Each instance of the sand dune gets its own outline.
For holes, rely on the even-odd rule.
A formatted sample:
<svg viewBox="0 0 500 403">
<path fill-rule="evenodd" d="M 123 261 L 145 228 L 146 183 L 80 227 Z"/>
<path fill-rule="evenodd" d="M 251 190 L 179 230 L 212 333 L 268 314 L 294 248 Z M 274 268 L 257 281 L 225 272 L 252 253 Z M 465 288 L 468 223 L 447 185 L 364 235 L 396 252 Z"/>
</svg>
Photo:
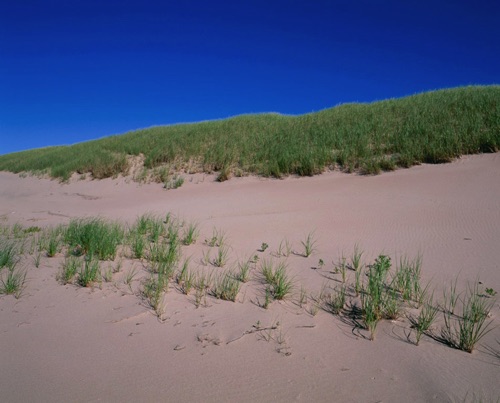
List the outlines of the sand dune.
<svg viewBox="0 0 500 403">
<path fill-rule="evenodd" d="M 349 321 L 321 310 L 313 316 L 313 300 L 301 307 L 297 301 L 302 287 L 310 295 L 318 295 L 322 287 L 340 285 L 340 275 L 334 273 L 333 262 L 351 254 L 356 243 L 364 250 L 364 261 L 370 264 L 381 252 L 392 257 L 423 255 L 422 282 L 431 282 L 437 299 L 455 276 L 460 290 L 479 279 L 483 285 L 500 292 L 500 153 L 465 157 L 451 164 L 419 166 L 375 176 L 348 175 L 335 172 L 309 178 L 266 179 L 246 176 L 218 184 L 208 175 L 187 176 L 183 187 L 167 191 L 157 184 L 140 185 L 123 178 L 94 181 L 73 180 L 69 184 L 0 172 L 0 214 L 4 224 L 51 226 L 68 222 L 72 218 L 99 216 L 131 223 L 140 215 L 148 212 L 164 216 L 169 212 L 185 220 L 199 222 L 201 235 L 197 243 L 183 248 L 195 270 L 221 270 L 201 265 L 202 254 L 210 249 L 203 242 L 215 228 L 225 230 L 231 250 L 228 266 L 256 254 L 262 259 L 272 257 L 285 237 L 297 253 L 287 257 L 288 268 L 297 285 L 291 298 L 271 303 L 267 310 L 260 306 L 266 294 L 255 273 L 250 281 L 242 286 L 236 303 L 207 298 L 206 305 L 196 308 L 193 295 L 184 295 L 172 285 L 166 297 L 166 308 L 162 323 L 137 295 L 140 281 L 133 281 L 132 292 L 122 279 L 131 268 L 144 269 L 141 261 L 126 259 L 111 281 L 93 289 L 59 284 L 55 278 L 64 257 L 44 258 L 36 269 L 31 258 L 21 262 L 27 267 L 27 285 L 20 299 L 0 295 L 0 400 L 16 402 L 35 401 L 224 401 L 447 402 L 500 397 L 500 306 L 496 301 L 491 313 L 494 328 L 471 355 L 424 336 L 419 346 L 415 347 L 407 318 L 381 322 L 374 341 L 370 341 L 368 331 L 353 327 Z M 303 258 L 301 241 L 311 232 L 317 242 L 314 254 Z M 270 246 L 264 253 L 256 251 L 265 242 Z M 318 269 L 319 258 L 326 263 Z"/>
</svg>

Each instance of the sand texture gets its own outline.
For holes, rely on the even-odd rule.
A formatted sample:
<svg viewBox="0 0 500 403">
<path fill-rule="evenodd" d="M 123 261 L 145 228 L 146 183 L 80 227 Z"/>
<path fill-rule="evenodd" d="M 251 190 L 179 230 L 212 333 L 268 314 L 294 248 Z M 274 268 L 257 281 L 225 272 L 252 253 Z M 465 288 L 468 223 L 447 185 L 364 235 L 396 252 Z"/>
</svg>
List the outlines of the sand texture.
<svg viewBox="0 0 500 403">
<path fill-rule="evenodd" d="M 183 187 L 167 191 L 159 184 L 138 184 L 125 177 L 98 181 L 73 179 L 69 184 L 0 172 L 0 224 L 47 227 L 70 223 L 70 219 L 97 216 L 130 224 L 145 212 L 199 223 L 200 235 L 196 244 L 182 247 L 183 257 L 189 257 L 192 271 L 218 272 L 236 266 L 237 262 L 257 255 L 260 261 L 252 266 L 250 280 L 242 286 L 235 303 L 208 296 L 196 307 L 194 291 L 185 296 L 173 281 L 165 297 L 161 321 L 139 295 L 147 270 L 147 261 L 118 256 L 115 262 L 102 262 L 101 267 L 120 266 L 110 281 L 89 288 L 61 284 L 55 279 L 65 256 L 41 257 L 38 269 L 28 254 L 18 264 L 28 272 L 21 298 L 0 294 L 0 400 L 8 402 L 92 402 L 97 401 L 258 402 L 432 402 L 491 401 L 500 396 L 500 153 L 465 157 L 449 164 L 420 166 L 374 176 L 351 175 L 333 172 L 310 178 L 269 179 L 252 177 L 236 178 L 218 184 L 211 175 L 186 175 Z M 371 264 L 380 253 L 390 256 L 395 264 L 401 256 L 422 256 L 422 284 L 430 283 L 437 303 L 452 280 L 457 278 L 458 290 L 477 282 L 498 292 L 490 314 L 492 329 L 469 354 L 424 335 L 418 347 L 414 343 L 414 334 L 407 317 L 379 322 L 374 339 L 345 312 L 338 316 L 316 307 L 315 299 L 325 290 L 334 290 L 342 285 L 341 273 L 335 272 L 335 263 L 350 257 L 356 244 L 362 247 L 364 264 Z M 264 308 L 265 288 L 259 275 L 259 265 L 265 260 L 285 261 L 295 286 L 291 295 Z M 216 254 L 217 248 L 204 244 L 215 228 L 225 232 L 230 251 L 225 269 L 201 262 L 206 253 Z M 314 253 L 304 258 L 302 242 L 310 232 L 316 241 Z M 292 246 L 292 253 L 286 258 L 275 256 L 280 244 L 286 237 Z M 139 274 L 128 287 L 123 278 L 133 268 Z M 438 313 L 434 331 L 438 335 L 444 314 Z M 354 282 L 354 271 L 347 270 L 347 282 Z M 270 245 L 264 252 L 258 251 L 263 243 Z M 308 298 L 299 304 L 301 292 Z"/>
</svg>

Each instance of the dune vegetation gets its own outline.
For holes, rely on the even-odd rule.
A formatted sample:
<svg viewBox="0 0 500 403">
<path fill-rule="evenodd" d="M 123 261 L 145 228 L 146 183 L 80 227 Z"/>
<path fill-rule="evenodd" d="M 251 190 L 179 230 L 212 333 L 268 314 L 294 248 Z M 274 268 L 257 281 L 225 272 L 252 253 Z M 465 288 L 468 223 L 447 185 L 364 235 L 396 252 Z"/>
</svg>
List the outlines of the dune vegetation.
<svg viewBox="0 0 500 403">
<path fill-rule="evenodd" d="M 392 99 L 366 104 L 345 104 L 318 112 L 296 116 L 269 114 L 243 115 L 221 120 L 153 127 L 68 146 L 56 146 L 14 153 L 0 156 L 0 170 L 17 173 L 26 172 L 67 180 L 73 173 L 88 174 L 97 179 L 129 173 L 132 157 L 139 156 L 145 173 L 163 167 L 168 175 L 174 172 L 219 172 L 219 179 L 224 180 L 233 175 L 254 174 L 279 178 L 291 174 L 303 176 L 315 175 L 327 169 L 373 174 L 402 167 L 408 167 L 421 163 L 438 163 L 451 161 L 461 155 L 496 151 L 500 150 L 500 85 L 487 86 L 473 86 L 433 91 L 398 99 Z"/>
</svg>

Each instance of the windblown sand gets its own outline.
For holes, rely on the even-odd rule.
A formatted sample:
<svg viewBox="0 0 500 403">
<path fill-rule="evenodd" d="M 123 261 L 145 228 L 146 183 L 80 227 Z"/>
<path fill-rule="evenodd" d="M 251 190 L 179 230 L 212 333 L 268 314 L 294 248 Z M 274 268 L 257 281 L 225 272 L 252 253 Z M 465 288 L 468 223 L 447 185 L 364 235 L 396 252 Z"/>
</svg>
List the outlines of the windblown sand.
<svg viewBox="0 0 500 403">
<path fill-rule="evenodd" d="M 193 293 L 185 296 L 172 284 L 166 296 L 163 323 L 139 298 L 140 278 L 134 279 L 131 289 L 122 281 L 129 270 L 144 272 L 144 262 L 122 258 L 122 267 L 112 280 L 92 289 L 57 283 L 56 276 L 64 257 L 44 258 L 36 269 L 31 256 L 21 262 L 28 274 L 22 297 L 0 296 L 0 400 L 9 402 L 130 401 L 234 402 L 238 401 L 419 402 L 488 401 L 500 398 L 500 306 L 497 300 L 491 313 L 494 329 L 483 338 L 472 354 L 457 350 L 424 335 L 418 347 L 406 317 L 379 324 L 374 342 L 369 340 L 369 333 L 321 309 L 315 314 L 312 298 L 300 308 L 298 300 L 302 288 L 310 296 L 318 295 L 323 287 L 340 285 L 340 275 L 334 273 L 334 265 L 343 255 L 349 258 L 356 243 L 364 250 L 363 260 L 368 265 L 381 253 L 391 256 L 394 264 L 399 257 L 423 255 L 422 283 L 430 283 L 437 301 L 455 277 L 460 290 L 478 281 L 500 293 L 500 153 L 462 158 L 446 165 L 424 165 L 375 176 L 364 176 L 328 173 L 315 177 L 277 180 L 248 177 L 217 184 L 211 175 L 189 175 L 181 188 L 167 191 L 158 184 L 141 185 L 124 178 L 95 181 L 74 179 L 69 184 L 0 172 L 0 213 L 3 225 L 46 226 L 68 223 L 71 218 L 99 216 L 132 224 L 144 212 L 164 216 L 169 212 L 188 222 L 199 222 L 201 234 L 196 244 L 183 248 L 183 257 L 191 256 L 192 270 L 222 270 L 201 264 L 202 254 L 210 249 L 203 241 L 211 236 L 214 227 L 226 232 L 231 250 L 229 266 L 256 254 L 261 258 L 271 258 L 285 237 L 292 243 L 295 252 L 286 261 L 297 285 L 292 296 L 263 309 L 264 287 L 253 270 L 251 281 L 243 285 L 236 303 L 207 298 L 204 305 L 196 308 Z M 302 256 L 301 242 L 312 231 L 318 248 L 308 259 Z M 438 334 L 443 315 L 439 313 L 435 330 Z M 255 332 L 257 324 L 262 328 L 272 327 L 276 330 Z M 257 252 L 263 242 L 270 246 L 265 252 Z M 325 266 L 317 268 L 320 258 Z"/>
</svg>

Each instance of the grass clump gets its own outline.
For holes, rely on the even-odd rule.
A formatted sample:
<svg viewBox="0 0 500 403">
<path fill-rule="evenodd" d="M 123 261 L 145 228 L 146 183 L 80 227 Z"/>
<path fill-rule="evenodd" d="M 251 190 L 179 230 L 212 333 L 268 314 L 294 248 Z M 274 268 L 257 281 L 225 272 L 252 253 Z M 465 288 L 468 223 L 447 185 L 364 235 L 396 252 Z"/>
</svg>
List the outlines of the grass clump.
<svg viewBox="0 0 500 403">
<path fill-rule="evenodd" d="M 241 284 L 232 272 L 226 271 L 225 273 L 221 273 L 214 278 L 213 284 L 211 290 L 213 296 L 219 299 L 230 301 L 236 301 L 237 296 L 239 292 Z"/>
<path fill-rule="evenodd" d="M 12 240 L 4 239 L 0 239 L 0 270 L 4 267 L 13 268 L 17 261 L 17 256 L 18 252 L 16 242 Z"/>
<path fill-rule="evenodd" d="M 418 346 L 422 335 L 429 331 L 436 317 L 438 312 L 438 308 L 434 306 L 433 301 L 432 295 L 424 304 L 417 317 L 410 317 L 410 321 L 412 326 L 415 330 L 415 345 Z"/>
<path fill-rule="evenodd" d="M 72 283 L 74 279 L 77 274 L 82 272 L 83 266 L 83 259 L 78 257 L 72 256 L 68 256 L 63 263 L 60 271 L 58 275 L 58 280 L 63 284 Z"/>
<path fill-rule="evenodd" d="M 26 272 L 16 268 L 16 264 L 7 268 L 6 273 L 1 273 L 0 280 L 0 294 L 14 295 L 17 298 L 19 298 L 25 283 L 26 277 Z"/>
<path fill-rule="evenodd" d="M 199 230 L 198 225 L 197 223 L 191 223 L 185 228 L 184 232 L 183 243 L 185 245 L 190 245 L 194 243 L 195 243 L 198 238 L 199 234 Z"/>
<path fill-rule="evenodd" d="M 119 224 L 106 222 L 105 220 L 98 218 L 90 218 L 88 219 L 81 219 L 71 220 L 64 234 L 64 241 L 72 249 L 72 253 L 76 255 L 85 254 L 91 256 L 95 255 L 101 260 L 114 260 L 116 256 L 116 247 L 123 242 L 124 236 L 124 230 Z"/>
<path fill-rule="evenodd" d="M 288 275 L 286 263 L 280 262 L 274 267 L 273 261 L 264 259 L 261 264 L 261 273 L 264 281 L 268 286 L 266 289 L 266 295 L 269 294 L 269 296 L 276 300 L 281 300 L 286 298 L 294 289 L 294 283 L 292 278 Z"/>
<path fill-rule="evenodd" d="M 476 345 L 486 334 L 492 330 L 492 320 L 487 320 L 494 302 L 487 298 L 482 297 L 479 289 L 478 282 L 473 286 L 468 286 L 460 301 L 462 305 L 462 310 L 460 315 L 454 315 L 449 311 L 444 311 L 444 324 L 441 331 L 441 336 L 443 341 L 455 348 L 471 353 Z"/>
<path fill-rule="evenodd" d="M 84 258 L 84 262 L 79 271 L 78 275 L 78 279 L 77 281 L 80 286 L 85 287 L 90 287 L 100 280 L 100 268 L 99 261 L 94 257 L 89 256 Z"/>
<path fill-rule="evenodd" d="M 317 241 L 314 237 L 314 233 L 310 232 L 303 241 L 301 241 L 302 245 L 304 249 L 303 256 L 305 257 L 309 257 L 312 253 L 316 251 L 316 247 L 315 246 Z"/>
</svg>

